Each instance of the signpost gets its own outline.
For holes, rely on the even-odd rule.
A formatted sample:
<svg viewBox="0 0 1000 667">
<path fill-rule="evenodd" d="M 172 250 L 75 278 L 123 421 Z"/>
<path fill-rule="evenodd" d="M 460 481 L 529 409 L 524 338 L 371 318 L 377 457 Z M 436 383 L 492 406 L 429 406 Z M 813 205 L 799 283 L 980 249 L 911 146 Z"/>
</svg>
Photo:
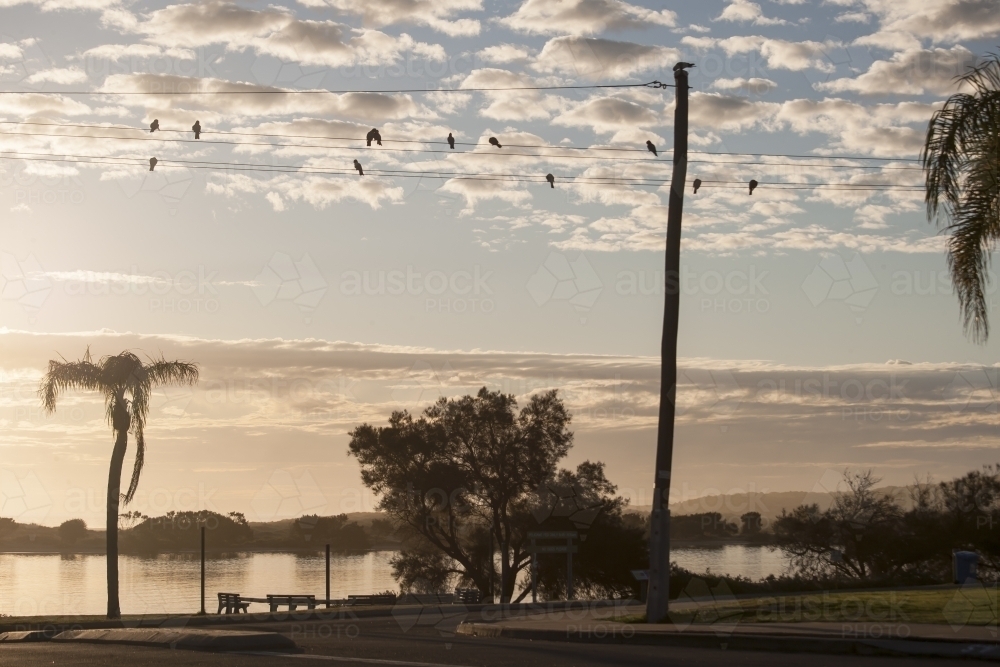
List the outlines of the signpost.
<svg viewBox="0 0 1000 667">
<path fill-rule="evenodd" d="M 531 543 L 527 551 L 532 554 L 532 601 L 537 603 L 537 593 L 538 553 L 567 553 L 567 600 L 573 600 L 573 554 L 578 552 L 578 547 L 572 542 L 580 537 L 576 531 L 534 531 L 526 533 Z M 538 545 L 537 540 L 565 540 L 566 544 L 552 545 Z"/>
</svg>

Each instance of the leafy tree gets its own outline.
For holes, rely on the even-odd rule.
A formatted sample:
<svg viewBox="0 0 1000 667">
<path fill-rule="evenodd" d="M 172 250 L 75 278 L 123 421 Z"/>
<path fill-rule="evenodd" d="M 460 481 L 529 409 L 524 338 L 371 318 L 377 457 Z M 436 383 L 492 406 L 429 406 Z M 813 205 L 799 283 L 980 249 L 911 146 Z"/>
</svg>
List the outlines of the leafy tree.
<svg viewBox="0 0 1000 667">
<path fill-rule="evenodd" d="M 166 384 L 194 384 L 198 378 L 198 366 L 190 363 L 152 359 L 146 364 L 129 350 L 116 355 L 103 357 L 95 363 L 92 359 L 88 348 L 83 358 L 75 362 L 50 360 L 48 370 L 41 380 L 39 393 L 45 412 L 55 412 L 59 395 L 68 390 L 87 390 L 99 392 L 104 395 L 107 419 L 112 428 L 115 444 L 112 452 L 107 491 L 106 535 L 107 553 L 108 618 L 117 619 L 121 616 L 118 591 L 118 524 L 120 502 L 128 504 L 135 494 L 143 466 L 145 450 L 144 428 L 148 412 L 150 395 L 153 388 Z M 130 430 L 134 436 L 136 448 L 135 461 L 129 486 L 126 494 L 121 494 L 121 475 Z"/>
<path fill-rule="evenodd" d="M 345 514 L 334 516 L 322 517 L 315 515 L 304 515 L 292 523 L 289 534 L 290 540 L 297 546 L 309 546 L 316 547 L 329 543 L 333 551 L 349 552 L 366 551 L 370 546 L 370 540 L 361 526 L 354 522 L 350 522 Z"/>
<path fill-rule="evenodd" d="M 68 546 L 73 546 L 80 540 L 86 537 L 88 530 L 85 522 L 81 519 L 72 519 L 64 522 L 58 527 L 58 533 L 61 541 Z"/>
<path fill-rule="evenodd" d="M 500 598 L 508 602 L 514 593 L 516 574 L 528 564 L 525 530 L 530 526 L 533 491 L 556 475 L 558 462 L 571 448 L 572 433 L 566 429 L 571 419 L 555 390 L 533 396 L 520 412 L 513 396 L 482 389 L 474 396 L 439 400 L 416 419 L 406 411 L 393 413 L 386 428 L 363 424 L 352 431 L 349 452 L 360 460 L 362 482 L 380 496 L 379 508 L 425 541 L 427 549 L 405 549 L 393 564 L 402 581 L 440 581 L 435 573 L 443 567 L 484 591 L 491 591 L 490 584 L 496 581 L 491 554 L 495 543 L 500 549 Z"/>
<path fill-rule="evenodd" d="M 789 513 L 783 511 L 775 523 L 776 543 L 803 575 L 826 576 L 831 574 L 860 579 L 885 579 L 897 575 L 919 558 L 916 554 L 907 554 L 903 512 L 894 497 L 873 489 L 880 480 L 869 470 L 856 473 L 845 472 L 846 492 L 836 494 L 831 508 L 822 513 L 816 504 L 799 506 Z"/>
<path fill-rule="evenodd" d="M 942 108 L 934 113 L 928 127 L 922 159 L 926 177 L 926 203 L 929 220 L 948 219 L 944 224 L 948 233 L 947 252 L 952 281 L 960 303 L 965 331 L 976 341 L 983 342 L 988 338 L 989 330 L 986 291 L 991 254 L 1000 235 L 1000 57 L 992 53 L 982 64 L 957 79 L 971 91 L 950 96 Z"/>
<path fill-rule="evenodd" d="M 578 550 L 573 559 L 574 595 L 578 597 L 605 599 L 629 596 L 635 594 L 636 582 L 631 571 L 648 567 L 648 556 L 644 521 L 636 515 L 626 516 L 624 512 L 628 501 L 616 495 L 617 489 L 605 476 L 603 463 L 587 462 L 578 465 L 576 471 L 560 470 L 554 484 L 566 488 L 573 488 L 576 492 L 575 502 L 580 506 L 600 508 L 589 525 L 574 520 L 574 515 L 550 517 L 540 526 L 529 527 L 528 530 L 578 531 L 583 539 L 577 542 Z M 539 554 L 538 589 L 544 598 L 550 600 L 566 598 L 567 560 L 565 554 Z M 518 601 L 530 594 L 530 580 L 525 579 Z"/>
<path fill-rule="evenodd" d="M 160 517 L 146 517 L 127 533 L 127 547 L 145 551 L 167 551 L 181 549 L 188 550 L 200 547 L 200 530 L 203 525 L 207 530 L 206 540 L 211 548 L 236 548 L 253 540 L 254 532 L 245 521 L 241 522 L 231 517 L 206 510 L 177 512 L 171 511 Z"/>
<path fill-rule="evenodd" d="M 743 514 L 740 518 L 742 526 L 742 534 L 751 536 L 760 534 L 762 527 L 762 518 L 760 512 L 752 511 Z"/>
</svg>

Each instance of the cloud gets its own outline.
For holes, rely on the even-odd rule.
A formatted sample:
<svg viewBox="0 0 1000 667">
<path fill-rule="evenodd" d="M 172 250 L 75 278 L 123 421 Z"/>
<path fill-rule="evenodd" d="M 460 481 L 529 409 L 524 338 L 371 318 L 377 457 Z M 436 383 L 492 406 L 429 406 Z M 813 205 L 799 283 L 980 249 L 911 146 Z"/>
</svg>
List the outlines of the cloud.
<svg viewBox="0 0 1000 667">
<path fill-rule="evenodd" d="M 81 58 L 85 60 L 104 60 L 117 61 L 125 59 L 154 59 L 166 57 L 184 60 L 193 60 L 197 57 L 193 50 L 181 48 L 165 47 L 150 44 L 133 43 L 129 44 L 107 44 L 91 48 L 83 52 Z"/>
<path fill-rule="evenodd" d="M 439 189 L 443 192 L 458 195 L 464 198 L 466 202 L 466 208 L 461 212 L 465 215 L 471 214 L 480 202 L 491 200 L 502 201 L 515 206 L 523 206 L 532 198 L 531 194 L 526 190 L 523 183 L 510 182 L 501 180 L 483 180 L 468 178 L 454 178 L 449 180 Z"/>
<path fill-rule="evenodd" d="M 690 120 L 691 126 L 731 131 L 744 129 L 773 116 L 780 110 L 780 104 L 771 102 L 753 101 L 743 97 L 714 93 L 695 92 L 690 97 Z"/>
<path fill-rule="evenodd" d="M 98 11 L 114 7 L 120 4 L 122 0 L 0 0 L 0 7 L 11 7 L 21 5 L 36 5 L 44 11 L 73 10 L 93 10 Z"/>
<path fill-rule="evenodd" d="M 832 92 L 854 91 L 864 94 L 877 94 L 920 95 L 926 92 L 944 94 L 957 91 L 955 78 L 966 72 L 969 67 L 975 64 L 976 56 L 965 47 L 956 46 L 949 49 L 915 49 L 894 53 L 890 60 L 879 60 L 874 62 L 867 71 L 854 78 L 842 78 L 815 85 L 817 89 Z"/>
<path fill-rule="evenodd" d="M 538 34 L 559 34 L 582 35 L 600 33 L 604 31 L 643 28 L 659 25 L 669 27 L 676 26 L 676 13 L 669 10 L 656 11 L 619 0 L 525 0 L 516 12 L 500 20 L 502 24 L 516 31 Z"/>
<path fill-rule="evenodd" d="M 731 0 L 730 4 L 725 7 L 719 17 L 714 20 L 719 21 L 742 22 L 751 22 L 757 25 L 788 25 L 787 20 L 768 18 L 763 15 L 761 6 L 757 3 L 746 0 Z"/>
<path fill-rule="evenodd" d="M 303 201 L 320 210 L 344 201 L 354 201 L 366 204 L 376 211 L 384 202 L 395 203 L 402 201 L 405 190 L 390 181 L 368 175 L 361 177 L 329 177 L 305 175 L 283 176 L 268 179 L 256 178 L 240 174 L 234 175 L 228 174 L 222 176 L 214 175 L 206 185 L 206 193 L 237 197 L 242 194 L 265 193 L 265 197 L 276 211 L 285 210 L 284 200 Z"/>
<path fill-rule="evenodd" d="M 816 69 L 826 72 L 832 72 L 835 68 L 827 54 L 832 50 L 840 48 L 840 43 L 829 40 L 824 42 L 808 41 L 792 41 L 766 38 L 758 35 L 741 35 L 721 39 L 702 37 L 683 37 L 682 43 L 696 49 L 704 50 L 719 46 L 729 55 L 759 51 L 765 59 L 768 68 L 802 71 L 808 69 Z"/>
<path fill-rule="evenodd" d="M 366 26 L 382 27 L 399 23 L 408 23 L 426 26 L 451 36 L 473 36 L 480 34 L 480 21 L 471 19 L 452 19 L 452 15 L 465 11 L 482 11 L 482 0 L 410 0 L 403 2 L 396 0 L 298 0 L 300 4 L 313 8 L 328 7 L 344 13 L 361 16 Z"/>
<path fill-rule="evenodd" d="M 87 74 L 79 68 L 54 68 L 36 72 L 27 77 L 25 81 L 31 84 L 44 83 L 69 84 L 86 82 L 88 78 Z"/>
<path fill-rule="evenodd" d="M 889 48 L 918 48 L 920 39 L 928 39 L 937 44 L 992 38 L 1000 34 L 1000 13 L 994 0 L 862 0 L 868 11 L 878 16 L 880 24 L 877 32 L 859 39 L 856 43 Z"/>
<path fill-rule="evenodd" d="M 568 36 L 554 38 L 548 41 L 532 65 L 533 70 L 545 73 L 558 73 L 595 79 L 602 78 L 623 78 L 639 72 L 668 68 L 680 59 L 680 52 L 674 48 L 662 46 L 651 46 L 599 38 Z"/>
<path fill-rule="evenodd" d="M 477 56 L 485 62 L 496 64 L 505 64 L 514 62 L 525 61 L 530 57 L 530 53 L 525 47 L 507 43 L 487 47 L 477 52 Z"/>
<path fill-rule="evenodd" d="M 604 133 L 626 128 L 660 125 L 663 121 L 658 113 L 648 107 L 629 100 L 616 97 L 601 97 L 589 100 L 572 108 L 553 119 L 554 124 L 559 125 L 591 128 L 597 132 Z"/>
<path fill-rule="evenodd" d="M 195 47 L 223 43 L 229 51 L 241 51 L 247 48 L 290 62 L 331 67 L 359 64 L 384 65 L 398 61 L 403 53 L 410 52 L 429 59 L 440 60 L 444 58 L 443 47 L 415 41 L 405 32 L 397 37 L 375 30 L 356 28 L 330 21 L 297 20 L 290 12 L 273 8 L 262 10 L 246 9 L 225 1 L 174 5 L 152 12 L 148 20 L 137 23 L 134 30 L 145 35 L 150 42 L 166 46 Z"/>
<path fill-rule="evenodd" d="M 777 87 L 776 83 L 770 79 L 754 77 L 747 79 L 740 77 L 731 79 L 715 79 L 712 83 L 711 87 L 723 90 L 737 90 L 749 95 L 761 95 L 771 91 Z"/>
<path fill-rule="evenodd" d="M 498 120 L 536 120 L 550 117 L 552 112 L 566 106 L 561 99 L 553 95 L 544 95 L 538 90 L 516 90 L 516 88 L 526 88 L 539 85 L 534 80 L 525 75 L 507 70 L 494 68 L 484 68 L 475 70 L 460 83 L 459 88 L 510 88 L 514 90 L 500 90 L 481 93 L 489 103 L 479 111 L 480 115 Z"/>
<path fill-rule="evenodd" d="M 319 95 L 283 94 L 283 88 L 204 77 L 146 74 L 123 74 L 109 76 L 100 89 L 107 91 L 126 90 L 140 92 L 172 91 L 198 93 L 188 96 L 182 94 L 165 96 L 153 94 L 147 96 L 135 95 L 121 101 L 130 104 L 139 104 L 156 110 L 161 123 L 168 119 L 177 126 L 189 127 L 191 109 L 203 110 L 217 117 L 234 118 L 275 115 L 318 116 L 329 115 L 362 119 L 367 122 L 397 118 L 428 117 L 434 114 L 413 100 L 411 96 L 402 94 L 362 93 L 325 94 Z M 231 94 L 231 91 L 250 92 L 258 91 L 263 94 Z"/>
</svg>

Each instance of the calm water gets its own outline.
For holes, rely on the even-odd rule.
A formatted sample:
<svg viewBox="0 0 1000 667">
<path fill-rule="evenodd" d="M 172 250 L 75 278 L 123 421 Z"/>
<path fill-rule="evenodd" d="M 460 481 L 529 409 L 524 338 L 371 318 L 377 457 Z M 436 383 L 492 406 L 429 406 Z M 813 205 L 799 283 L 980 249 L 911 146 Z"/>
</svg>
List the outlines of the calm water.
<svg viewBox="0 0 1000 667">
<path fill-rule="evenodd" d="M 105 560 L 103 556 L 83 555 L 76 556 L 0 554 L 0 615 L 104 614 L 106 608 Z M 238 592 L 251 597 L 262 597 L 268 593 L 312 593 L 321 598 L 325 593 L 325 563 L 322 555 L 252 553 L 208 561 L 206 567 L 206 606 L 209 613 L 216 610 L 216 592 Z M 124 556 L 120 560 L 120 581 L 122 612 L 128 614 L 184 613 L 197 611 L 200 603 L 200 562 L 195 555 L 161 555 L 148 558 Z M 779 554 L 760 547 L 731 545 L 712 549 L 674 549 L 672 556 L 680 566 L 693 571 L 747 576 L 755 579 L 784 572 L 785 561 Z M 350 594 L 369 594 L 399 588 L 391 575 L 389 561 L 394 552 L 385 551 L 355 556 L 331 556 L 331 594 L 341 599 Z M 265 611 L 265 605 L 252 605 L 250 610 Z"/>
</svg>

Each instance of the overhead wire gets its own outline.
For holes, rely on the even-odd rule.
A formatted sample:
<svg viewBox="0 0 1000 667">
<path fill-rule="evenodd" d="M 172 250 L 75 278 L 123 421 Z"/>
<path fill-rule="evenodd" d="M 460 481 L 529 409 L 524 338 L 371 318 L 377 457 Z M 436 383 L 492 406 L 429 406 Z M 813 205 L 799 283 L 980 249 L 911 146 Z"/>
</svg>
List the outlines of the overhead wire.
<svg viewBox="0 0 1000 667">
<path fill-rule="evenodd" d="M 320 144 L 283 143 L 244 141 L 223 141 L 207 139 L 167 139 L 102 135 L 91 135 L 38 132 L 8 132 L 0 130 L 0 135 L 14 137 L 19 136 L 30 137 L 34 136 L 56 138 L 92 140 L 113 140 L 147 142 L 164 142 L 236 146 L 265 146 L 273 148 L 299 148 L 320 149 L 330 151 L 357 151 L 360 147 L 352 146 L 332 146 Z M 496 158 L 510 156 L 573 160 L 577 159 L 594 160 L 609 160 L 617 162 L 633 162 L 649 164 L 665 164 L 666 160 L 578 155 L 563 155 L 544 153 L 526 153 L 505 151 L 499 154 L 493 150 L 487 151 L 389 148 L 385 150 L 403 153 L 422 153 Z M 923 170 L 919 167 L 875 165 L 847 165 L 788 162 L 732 161 L 688 159 L 689 163 L 773 166 L 789 166 L 840 169 Z M 561 146 L 544 146 L 552 150 L 562 150 Z M 444 142 L 430 142 L 409 141 L 405 143 L 446 143 Z M 462 145 L 483 146 L 485 144 L 464 144 Z M 821 156 L 813 156 L 813 159 L 825 159 Z M 340 140 L 345 138 L 335 137 L 330 140 Z M 349 139 L 353 141 L 364 141 L 357 139 Z"/>
<path fill-rule="evenodd" d="M 313 175 L 352 176 L 354 170 L 346 167 L 340 168 L 321 165 L 291 165 L 209 161 L 205 160 L 158 159 L 156 168 L 164 168 L 174 165 L 184 168 L 224 171 L 253 171 L 267 173 L 301 173 Z M 545 182 L 544 176 L 490 172 L 485 173 L 379 169 L 369 169 L 370 174 L 391 177 L 505 181 L 512 182 Z M 60 162 L 79 164 L 108 164 L 116 166 L 146 166 L 145 158 L 41 153 L 21 151 L 0 151 L 0 159 Z M 771 182 L 763 181 L 758 185 L 782 189 L 892 190 L 920 190 L 922 186 L 884 183 L 857 183 L 845 182 L 811 183 L 780 181 Z M 665 186 L 671 180 L 638 177 L 562 176 L 559 178 L 568 182 L 598 185 Z M 743 181 L 729 181 L 709 180 L 703 182 L 709 187 L 733 186 L 746 187 Z"/>
</svg>

